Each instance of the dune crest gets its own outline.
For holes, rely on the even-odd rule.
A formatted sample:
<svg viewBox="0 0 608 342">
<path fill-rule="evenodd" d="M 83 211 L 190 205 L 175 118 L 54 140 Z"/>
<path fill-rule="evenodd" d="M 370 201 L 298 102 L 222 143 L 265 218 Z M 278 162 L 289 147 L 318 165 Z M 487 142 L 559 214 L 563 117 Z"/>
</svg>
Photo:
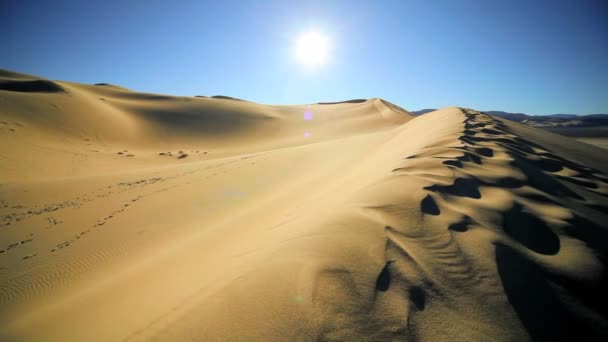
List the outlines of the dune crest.
<svg viewBox="0 0 608 342">
<path fill-rule="evenodd" d="M 275 106 L 215 98 L 178 97 L 134 92 L 120 87 L 52 81 L 68 93 L 1 90 L 0 154 L 5 160 L 0 171 L 0 339 L 7 340 L 313 340 L 460 340 L 602 340 L 608 337 L 608 303 L 605 295 L 608 242 L 608 169 L 604 151 L 548 132 L 495 118 L 472 109 L 449 107 L 414 118 L 408 111 L 382 99 L 295 106 Z M 2 72 L 1 78 L 17 82 L 13 74 Z"/>
</svg>

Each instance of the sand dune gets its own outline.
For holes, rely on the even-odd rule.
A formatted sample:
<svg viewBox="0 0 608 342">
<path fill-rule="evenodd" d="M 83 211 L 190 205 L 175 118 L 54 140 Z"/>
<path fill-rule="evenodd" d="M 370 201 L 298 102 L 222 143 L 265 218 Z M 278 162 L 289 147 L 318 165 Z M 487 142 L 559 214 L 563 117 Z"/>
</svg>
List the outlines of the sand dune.
<svg viewBox="0 0 608 342">
<path fill-rule="evenodd" d="M 363 341 L 405 340 L 442 341 L 601 340 L 608 338 L 608 307 L 606 261 L 608 250 L 608 160 L 604 150 L 525 125 L 495 118 L 472 109 L 449 107 L 417 117 L 386 101 L 375 99 L 308 105 L 276 106 L 212 97 L 180 97 L 139 93 L 113 85 L 89 85 L 49 80 L 2 71 L 0 81 L 0 340 L 288 341 L 292 340 Z"/>
</svg>

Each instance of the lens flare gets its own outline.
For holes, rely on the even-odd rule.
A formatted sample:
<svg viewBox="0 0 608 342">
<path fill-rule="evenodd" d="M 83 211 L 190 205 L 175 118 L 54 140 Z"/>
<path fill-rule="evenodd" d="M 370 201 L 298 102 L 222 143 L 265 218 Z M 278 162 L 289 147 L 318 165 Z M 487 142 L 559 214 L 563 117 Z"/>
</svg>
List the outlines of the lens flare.
<svg viewBox="0 0 608 342">
<path fill-rule="evenodd" d="M 306 110 L 304 113 L 304 120 L 307 120 L 308 121 L 313 119 L 313 112 L 310 110 Z"/>
</svg>

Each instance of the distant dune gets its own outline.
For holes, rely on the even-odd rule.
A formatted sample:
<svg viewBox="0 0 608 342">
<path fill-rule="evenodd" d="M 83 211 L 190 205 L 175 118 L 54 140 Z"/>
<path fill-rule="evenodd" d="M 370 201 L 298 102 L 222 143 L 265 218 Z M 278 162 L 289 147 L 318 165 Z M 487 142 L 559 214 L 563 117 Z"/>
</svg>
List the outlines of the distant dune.
<svg viewBox="0 0 608 342">
<path fill-rule="evenodd" d="M 53 81 L 2 70 L 0 80 L 0 341 L 27 341 L 385 341 L 389 340 L 456 341 L 600 341 L 608 339 L 607 259 L 608 255 L 608 157 L 605 150 L 547 131 L 466 108 L 449 107 L 419 115 L 378 98 L 324 104 L 275 106 L 223 97 L 185 97 L 140 93 L 116 86 Z"/>
<path fill-rule="evenodd" d="M 328 104 L 332 104 L 349 103 L 362 103 L 367 101 L 367 99 L 351 99 L 353 100 L 348 100 L 333 102 L 319 102 L 318 104 L 326 105 Z"/>
<path fill-rule="evenodd" d="M 244 100 L 228 96 L 218 95 L 207 97 L 209 96 L 207 96 L 198 95 L 194 97 L 204 98 L 208 98 L 223 99 L 239 101 L 246 101 Z"/>
</svg>

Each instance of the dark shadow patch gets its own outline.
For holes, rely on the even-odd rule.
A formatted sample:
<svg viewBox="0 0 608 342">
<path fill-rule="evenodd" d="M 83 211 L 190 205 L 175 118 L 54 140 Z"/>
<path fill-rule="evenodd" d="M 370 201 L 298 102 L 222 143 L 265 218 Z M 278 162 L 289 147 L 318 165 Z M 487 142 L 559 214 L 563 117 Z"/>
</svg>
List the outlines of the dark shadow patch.
<svg viewBox="0 0 608 342">
<path fill-rule="evenodd" d="M 344 103 L 362 103 L 367 101 L 367 99 L 351 99 L 353 100 L 348 100 L 332 102 L 319 102 L 316 104 L 323 105 L 339 104 Z"/>
<path fill-rule="evenodd" d="M 566 221 L 570 224 L 566 228 L 566 233 L 572 237 L 582 241 L 592 249 L 601 254 L 602 258 L 605 264 L 608 256 L 608 229 L 604 228 L 593 222 L 577 215 Z"/>
<path fill-rule="evenodd" d="M 480 184 L 476 179 L 472 178 L 456 178 L 453 185 L 446 187 L 446 192 L 451 195 L 471 198 L 478 199 L 482 197 L 478 189 Z"/>
<path fill-rule="evenodd" d="M 523 148 L 532 152 L 534 152 L 534 150 L 530 147 L 525 145 L 521 145 L 517 143 L 514 139 L 515 138 L 503 137 L 497 137 L 492 139 L 492 140 L 506 145 L 509 145 L 513 147 L 519 147 Z"/>
<path fill-rule="evenodd" d="M 421 202 L 421 211 L 426 214 L 435 216 L 440 214 L 440 210 L 435 201 L 430 195 L 427 195 Z"/>
<path fill-rule="evenodd" d="M 503 214 L 503 228 L 505 233 L 528 248 L 538 253 L 549 255 L 554 255 L 560 250 L 560 241 L 558 236 L 549 228 L 545 222 L 533 215 L 525 211 L 521 204 L 516 203 L 511 209 Z"/>
<path fill-rule="evenodd" d="M 481 198 L 481 195 L 478 189 L 480 184 L 476 179 L 470 178 L 456 178 L 453 184 L 448 186 L 436 185 L 429 186 L 424 188 L 424 189 L 435 192 L 439 192 L 448 194 L 454 196 L 465 197 L 477 199 Z"/>
<path fill-rule="evenodd" d="M 518 136 L 513 138 L 513 141 L 521 145 L 534 147 L 535 148 L 546 151 L 548 149 L 546 149 L 542 146 L 529 140 L 528 140 Z"/>
<path fill-rule="evenodd" d="M 482 128 L 486 126 L 486 124 L 484 123 L 476 123 L 474 124 L 468 123 L 465 124 L 465 129 L 469 129 Z"/>
<path fill-rule="evenodd" d="M 555 196 L 564 196 L 580 200 L 584 200 L 584 198 L 568 188 L 558 181 L 552 176 L 544 173 L 531 161 L 527 160 L 524 158 L 516 157 L 511 163 L 512 166 L 524 172 L 528 178 L 528 185 Z"/>
<path fill-rule="evenodd" d="M 605 176 L 599 173 L 597 172 L 599 171 L 595 171 L 591 173 L 591 176 L 603 182 L 608 183 L 608 177 Z"/>
<path fill-rule="evenodd" d="M 501 178 L 496 181 L 495 184 L 501 187 L 513 189 L 522 187 L 526 184 L 524 182 L 515 178 L 509 177 L 504 177 L 506 178 Z"/>
<path fill-rule="evenodd" d="M 516 145 L 511 142 L 512 141 L 503 142 L 505 141 L 500 141 L 500 139 L 496 139 L 497 143 L 499 146 L 509 150 L 512 153 L 522 157 L 527 157 L 535 151 L 533 149 L 529 147 Z"/>
<path fill-rule="evenodd" d="M 418 310 L 423 310 L 425 309 L 426 301 L 426 297 L 423 289 L 422 288 L 417 286 L 414 286 L 409 289 L 409 298 L 411 302 L 415 305 Z"/>
<path fill-rule="evenodd" d="M 593 181 L 581 178 L 564 176 L 557 175 L 558 178 L 564 181 L 566 181 L 577 185 L 588 189 L 597 189 L 599 188 L 597 184 Z"/>
<path fill-rule="evenodd" d="M 493 157 L 494 154 L 492 149 L 484 147 L 480 148 L 476 148 L 475 151 L 475 152 L 483 156 L 488 157 Z"/>
<path fill-rule="evenodd" d="M 608 286 L 608 278 L 605 272 L 600 278 L 592 282 L 587 282 L 576 279 L 572 279 L 557 275 L 550 275 L 548 276 L 551 281 L 559 285 L 569 293 L 573 297 L 580 301 L 588 308 L 590 308 L 604 317 L 608 317 L 608 296 L 605 295 L 605 291 Z M 602 326 L 604 335 L 608 337 L 608 322 L 599 322 L 595 319 L 596 322 L 589 322 L 589 324 L 598 328 Z M 592 317 L 586 317 L 589 319 Z"/>
<path fill-rule="evenodd" d="M 376 284 L 375 286 L 376 290 L 383 292 L 387 291 L 389 289 L 391 281 L 391 275 L 389 267 L 391 262 L 392 261 L 388 261 L 383 268 L 378 276 L 376 280 Z"/>
<path fill-rule="evenodd" d="M 448 229 L 452 231 L 463 232 L 467 231 L 470 224 L 470 220 L 467 218 L 464 219 L 464 220 L 454 223 L 450 224 L 448 227 Z"/>
<path fill-rule="evenodd" d="M 467 153 L 466 155 L 470 160 L 476 164 L 481 165 L 482 163 L 482 159 L 478 156 L 474 154 L 470 153 Z"/>
<path fill-rule="evenodd" d="M 463 166 L 462 162 L 458 160 L 447 160 L 442 162 L 444 165 L 453 166 L 453 167 L 462 168 Z"/>
<path fill-rule="evenodd" d="M 567 311 L 538 267 L 509 247 L 499 244 L 495 250 L 495 254 L 498 272 L 508 300 L 526 330 L 532 339 L 536 341 L 551 341 L 580 340 L 581 335 L 585 333 L 573 316 Z"/>
<path fill-rule="evenodd" d="M 485 128 L 480 131 L 486 134 L 493 135 L 502 135 L 506 133 L 504 133 L 496 130 L 490 129 Z"/>
<path fill-rule="evenodd" d="M 30 80 L 28 81 L 0 81 L 0 90 L 12 91 L 17 92 L 36 92 L 49 93 L 66 92 L 63 88 L 55 83 L 47 80 Z"/>
<path fill-rule="evenodd" d="M 215 96 L 211 96 L 211 98 L 218 99 L 231 100 L 238 101 L 242 101 L 246 102 L 245 100 L 228 96 L 220 95 L 213 95 Z"/>
<path fill-rule="evenodd" d="M 487 141 L 488 139 L 480 137 L 470 136 L 463 135 L 458 139 L 468 144 L 473 145 L 474 145 L 479 142 Z"/>
<path fill-rule="evenodd" d="M 586 204 L 586 206 L 592 209 L 600 212 L 604 214 L 608 215 L 608 207 L 603 205 L 595 204 L 591 203 L 593 204 Z"/>
<path fill-rule="evenodd" d="M 535 163 L 540 166 L 539 167 L 545 171 L 550 172 L 557 172 L 563 169 L 564 164 L 557 160 L 549 158 L 540 158 L 540 160 Z"/>
</svg>

